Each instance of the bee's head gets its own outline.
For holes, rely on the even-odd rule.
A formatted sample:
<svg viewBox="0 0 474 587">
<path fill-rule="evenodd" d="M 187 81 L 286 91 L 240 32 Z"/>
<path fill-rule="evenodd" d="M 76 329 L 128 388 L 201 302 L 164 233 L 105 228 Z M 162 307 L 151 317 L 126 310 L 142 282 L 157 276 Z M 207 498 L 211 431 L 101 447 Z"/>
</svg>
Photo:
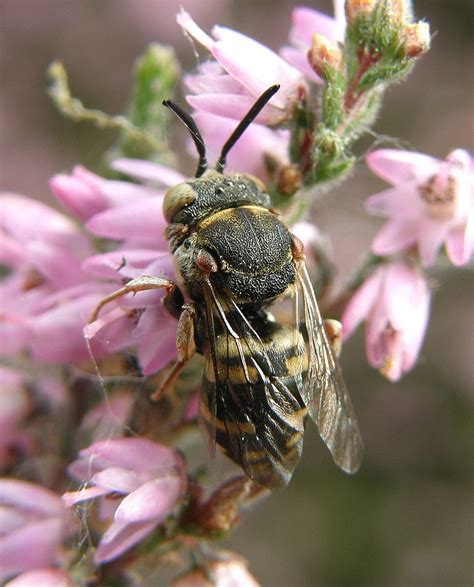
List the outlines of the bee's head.
<svg viewBox="0 0 474 587">
<path fill-rule="evenodd" d="M 171 188 L 166 192 L 163 207 L 164 214 L 168 223 L 177 223 L 191 225 L 211 213 L 216 212 L 223 209 L 249 204 L 270 208 L 270 198 L 262 181 L 250 175 L 237 173 L 225 175 L 215 170 L 206 170 L 202 176 L 190 179 Z"/>
<path fill-rule="evenodd" d="M 228 153 L 271 98 L 279 89 L 280 85 L 273 85 L 262 94 L 237 126 L 222 148 L 214 170 L 209 170 L 203 138 L 192 117 L 177 104 L 167 99 L 162 103 L 173 111 L 189 130 L 199 155 L 198 167 L 194 178 L 170 188 L 165 195 L 163 209 L 165 217 L 168 223 L 177 223 L 190 224 L 206 215 L 211 211 L 248 203 L 268 207 L 270 203 L 264 184 L 258 179 L 250 175 L 240 174 L 223 175 Z"/>
</svg>

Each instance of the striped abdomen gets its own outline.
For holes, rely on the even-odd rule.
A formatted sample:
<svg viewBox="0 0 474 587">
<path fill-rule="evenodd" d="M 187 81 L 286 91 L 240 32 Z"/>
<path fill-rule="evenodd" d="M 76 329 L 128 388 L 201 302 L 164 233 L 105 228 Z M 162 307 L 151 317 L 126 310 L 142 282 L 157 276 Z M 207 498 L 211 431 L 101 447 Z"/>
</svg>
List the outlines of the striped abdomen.
<svg viewBox="0 0 474 587">
<path fill-rule="evenodd" d="M 253 481 L 268 488 L 287 485 L 301 456 L 306 408 L 299 394 L 298 386 L 307 367 L 306 347 L 300 333 L 292 327 L 282 326 L 264 317 L 252 320 L 252 327 L 241 328 L 237 339 L 226 330 L 214 336 L 214 344 L 205 352 L 206 360 L 201 398 L 201 418 L 211 436 L 230 458 L 240 465 Z"/>
</svg>

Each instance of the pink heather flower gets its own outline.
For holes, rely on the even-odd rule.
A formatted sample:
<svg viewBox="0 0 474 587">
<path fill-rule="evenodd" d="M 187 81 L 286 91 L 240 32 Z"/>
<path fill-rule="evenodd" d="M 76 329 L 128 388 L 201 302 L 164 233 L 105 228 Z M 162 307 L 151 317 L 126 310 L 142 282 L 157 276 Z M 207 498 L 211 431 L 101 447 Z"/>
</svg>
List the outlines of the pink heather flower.
<svg viewBox="0 0 474 587">
<path fill-rule="evenodd" d="M 82 320 L 102 296 L 97 290 L 97 286 L 91 287 L 81 267 L 82 260 L 92 252 L 89 241 L 74 222 L 62 214 L 37 201 L 15 194 L 3 194 L 0 207 L 0 261 L 11 270 L 0 283 L 0 295 L 2 302 L 0 317 L 0 329 L 1 351 L 3 355 L 14 355 L 26 349 L 38 360 L 50 362 L 67 362 L 75 359 L 80 360 L 88 355 L 81 332 Z"/>
<path fill-rule="evenodd" d="M 182 458 L 173 450 L 145 439 L 128 438 L 100 441 L 81 451 L 80 456 L 69 468 L 71 475 L 80 482 L 87 483 L 87 487 L 78 491 L 66 493 L 63 498 L 68 507 L 89 499 L 100 498 L 100 518 L 113 518 L 113 522 L 102 537 L 95 553 L 95 562 L 100 563 L 112 560 L 134 546 L 157 527 L 174 509 L 184 492 L 186 484 Z"/>
<path fill-rule="evenodd" d="M 183 10 L 177 15 L 177 21 L 186 34 L 210 51 L 215 60 L 201 65 L 197 74 L 186 76 L 185 83 L 194 95 L 188 95 L 187 100 L 195 109 L 235 120 L 240 120 L 260 95 L 273 84 L 280 84 L 280 89 L 255 120 L 261 124 L 277 124 L 283 122 L 290 116 L 294 106 L 306 92 L 306 86 L 302 74 L 272 51 L 254 40 L 236 31 L 223 27 L 215 26 L 212 31 L 212 37 L 208 36 L 194 21 L 188 13 Z"/>
<path fill-rule="evenodd" d="M 366 159 L 369 168 L 380 177 L 394 186 L 390 189 L 370 197 L 366 202 L 366 208 L 370 213 L 390 218 L 377 234 L 372 244 L 372 251 L 379 255 L 390 255 L 417 244 L 422 264 L 426 266 L 434 265 L 440 248 L 444 242 L 447 254 L 453 264 L 460 266 L 468 263 L 474 248 L 474 166 L 473 159 L 467 151 L 460 149 L 454 150 L 442 161 L 424 154 L 398 150 L 384 149 L 372 152 Z"/>
<path fill-rule="evenodd" d="M 76 167 L 72 176 L 58 175 L 50 181 L 53 191 L 68 208 L 86 222 L 85 227 L 92 235 L 111 240 L 107 253 L 94 254 L 88 238 L 78 226 L 68 218 L 42 204 L 24 197 L 10 194 L 3 197 L 0 216 L 0 260 L 13 269 L 0 284 L 3 307 L 0 317 L 0 332 L 3 354 L 10 355 L 27 350 L 35 359 L 50 363 L 75 363 L 90 359 L 92 353 L 96 359 L 135 344 L 142 369 L 146 374 L 157 371 L 175 356 L 174 336 L 177 323 L 161 307 L 162 291 L 144 292 L 136 296 L 127 296 L 108 306 L 88 331 L 88 342 L 84 336 L 84 328 L 92 311 L 105 296 L 122 286 L 124 281 L 145 274 L 174 278 L 171 256 L 163 232 L 166 224 L 162 211 L 164 188 L 184 180 L 182 175 L 173 170 L 143 161 L 122 159 L 114 162 L 115 168 L 144 180 L 152 186 L 137 185 L 130 182 L 106 180 L 80 167 Z M 166 336 L 156 337 L 157 330 Z"/>
<path fill-rule="evenodd" d="M 72 532 L 71 518 L 60 497 L 43 487 L 28 482 L 11 479 L 0 479 L 0 581 L 18 574 L 30 570 L 43 568 L 55 563 L 60 559 L 62 541 Z"/>
<path fill-rule="evenodd" d="M 426 282 L 419 272 L 404 262 L 395 262 L 390 264 L 380 265 L 353 295 L 342 316 L 343 338 L 347 339 L 362 321 L 366 321 L 366 353 L 369 364 L 378 370 L 391 381 L 396 381 L 414 366 L 420 350 L 429 318 L 430 295 Z"/>
<path fill-rule="evenodd" d="M 114 284 L 96 279 L 83 266 L 85 259 L 93 253 L 89 240 L 72 220 L 41 203 L 19 195 L 7 194 L 2 197 L 0 213 L 0 260 L 12 270 L 0 283 L 0 294 L 2 301 L 0 320 L 1 351 L 3 355 L 13 355 L 25 351 L 39 361 L 50 363 L 76 363 L 90 358 L 90 351 L 83 336 L 83 329 L 92 310 L 102 298 L 116 288 Z M 91 346 L 96 358 L 129 345 L 130 318 L 122 314 L 102 332 L 102 338 L 94 341 Z M 111 344 L 109 334 L 114 336 Z"/>
<path fill-rule="evenodd" d="M 343 42 L 345 33 L 346 23 L 344 12 L 344 0 L 334 0 L 335 19 L 325 14 L 308 7 L 300 6 L 293 9 L 292 14 L 292 25 L 289 34 L 289 39 L 290 45 L 283 47 L 280 51 L 280 55 L 289 63 L 300 71 L 310 80 L 321 84 L 323 81 L 315 72 L 308 61 L 308 51 L 312 45 L 314 33 L 320 34 L 326 37 L 335 44 Z"/>
<path fill-rule="evenodd" d="M 115 169 L 160 187 L 156 189 L 134 184 L 135 199 L 114 205 L 89 216 L 85 228 L 95 235 L 116 241 L 114 250 L 89 257 L 83 264 L 82 268 L 89 276 L 106 281 L 109 291 L 120 288 L 125 281 L 144 275 L 164 277 L 171 280 L 175 279 L 172 258 L 168 248 L 168 244 L 163 235 L 166 223 L 162 210 L 164 192 L 162 188 L 184 181 L 185 177 L 171 169 L 146 161 L 126 159 L 119 159 L 112 164 Z M 85 329 L 86 338 L 110 353 L 129 346 L 136 346 L 139 363 L 144 374 L 155 373 L 176 356 L 175 334 L 177 322 L 163 308 L 161 301 L 165 292 L 161 290 L 153 290 L 125 296 L 103 308 L 96 321 Z"/>
<path fill-rule="evenodd" d="M 77 584 L 64 572 L 57 569 L 49 568 L 45 568 L 24 573 L 12 580 L 6 583 L 5 587 L 77 587 Z"/>
<path fill-rule="evenodd" d="M 142 186 L 127 181 L 109 180 L 102 178 L 79 165 L 74 167 L 71 175 L 59 174 L 50 179 L 50 186 L 53 192 L 66 208 L 82 220 L 86 220 L 98 212 L 156 195 L 156 191 L 146 189 Z M 178 183 L 183 180 L 181 174 L 172 169 L 159 164 L 146 161 L 122 158 L 112 162 L 112 167 L 118 171 L 136 176 L 160 187 L 169 187 Z"/>
<path fill-rule="evenodd" d="M 170 587 L 208 587 L 212 584 L 215 587 L 259 587 L 259 583 L 255 579 L 248 571 L 244 562 L 236 558 L 232 559 L 212 562 L 206 565 L 206 572 L 200 569 L 192 571 L 172 582 Z M 208 580 L 211 579 L 212 583 Z"/>
<path fill-rule="evenodd" d="M 270 178 L 266 162 L 268 157 L 277 167 L 289 164 L 288 155 L 289 132 L 285 130 L 272 130 L 260 124 L 254 124 L 249 127 L 230 152 L 227 158 L 227 172 L 235 172 L 248 173 L 260 178 L 264 181 Z M 225 142 L 236 127 L 237 121 L 203 111 L 198 111 L 192 115 L 202 134 L 206 147 L 211 159 L 217 160 L 220 152 Z M 195 152 L 194 145 L 191 145 L 192 152 Z"/>
<path fill-rule="evenodd" d="M 0 470 L 3 470 L 10 466 L 15 460 L 15 455 L 19 452 L 24 452 L 29 443 L 28 436 L 20 430 L 20 426 L 25 417 L 29 414 L 31 407 L 30 397 L 23 385 L 23 377 L 16 372 L 4 367 L 0 367 Z"/>
</svg>

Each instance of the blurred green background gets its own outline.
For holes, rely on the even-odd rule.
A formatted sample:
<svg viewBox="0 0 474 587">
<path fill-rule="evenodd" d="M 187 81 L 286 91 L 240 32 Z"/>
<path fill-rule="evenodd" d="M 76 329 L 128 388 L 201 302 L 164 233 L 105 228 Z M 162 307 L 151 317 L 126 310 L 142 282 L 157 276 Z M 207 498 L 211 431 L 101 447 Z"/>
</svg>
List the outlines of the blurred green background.
<svg viewBox="0 0 474 587">
<path fill-rule="evenodd" d="M 345 346 L 342 362 L 367 447 L 362 471 L 352 478 L 336 470 L 313 427 L 308 428 L 303 459 L 289 488 L 265 500 L 243 516 L 243 523 L 222 546 L 239 551 L 249 562 L 251 570 L 264 586 L 286 587 L 333 586 L 465 586 L 473 584 L 473 476 L 473 278 L 469 270 L 444 267 L 429 274 L 433 288 L 432 318 L 418 367 L 397 385 L 388 384 L 365 363 L 362 332 Z M 77 125 L 58 116 L 45 95 L 45 70 L 51 59 L 60 58 L 67 66 L 73 91 L 86 105 L 117 114 L 124 109 L 130 87 L 133 62 L 150 41 L 173 44 L 186 70 L 196 66 L 196 56 L 175 22 L 175 14 L 182 4 L 207 31 L 216 23 L 236 28 L 276 49 L 285 43 L 294 2 L 223 0 L 0 0 L 1 45 L 0 144 L 1 189 L 18 192 L 52 203 L 47 177 L 80 162 L 93 169 L 115 135 L 84 124 Z M 417 150 L 442 158 L 454 147 L 473 148 L 473 3 L 469 0 L 418 0 L 415 4 L 416 16 L 429 20 L 434 37 L 432 50 L 420 61 L 410 79 L 389 91 L 375 131 L 381 135 L 398 137 Z M 361 205 L 365 197 L 384 188 L 382 183 L 370 176 L 361 163 L 353 177 L 315 207 L 315 222 L 332 237 L 333 256 L 342 276 L 348 273 L 367 247 L 377 228 L 376 219 L 366 217 Z M 329 13 L 333 9 L 328 1 L 318 0 L 307 5 Z M 361 156 L 371 143 L 366 140 L 357 151 Z"/>
</svg>

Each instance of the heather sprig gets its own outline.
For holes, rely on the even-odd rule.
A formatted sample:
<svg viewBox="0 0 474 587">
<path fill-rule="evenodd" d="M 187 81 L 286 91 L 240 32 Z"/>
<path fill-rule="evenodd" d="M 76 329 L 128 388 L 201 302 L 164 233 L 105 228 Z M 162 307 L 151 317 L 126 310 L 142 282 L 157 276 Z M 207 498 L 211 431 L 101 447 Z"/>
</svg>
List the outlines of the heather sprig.
<svg viewBox="0 0 474 587">
<path fill-rule="evenodd" d="M 99 313 L 91 314 L 101 299 L 142 275 L 175 281 L 176 275 L 164 230 L 168 227 L 162 210 L 165 190 L 187 181 L 167 140 L 172 121 L 161 102 L 183 91 L 210 155 L 215 156 L 256 97 L 274 83 L 281 87 L 229 154 L 226 170 L 251 174 L 266 183 L 273 203 L 302 244 L 324 315 L 341 319 L 344 341 L 364 322 L 367 363 L 393 383 L 416 366 L 429 323 L 431 296 L 430 272 L 445 252 L 453 266 L 466 266 L 474 250 L 474 163 L 466 149 L 453 149 L 443 161 L 422 153 L 390 149 L 373 150 L 366 158 L 368 168 L 392 187 L 367 198 L 366 212 L 385 219 L 362 263 L 353 258 L 353 273 L 335 297 L 331 288 L 337 268 L 331 260 L 330 238 L 322 234 L 309 214 L 313 197 L 356 170 L 355 142 L 373 126 L 387 88 L 403 80 L 430 45 L 429 25 L 415 20 L 409 0 L 348 0 L 335 2 L 335 18 L 305 7 L 294 8 L 287 42 L 278 53 L 236 30 L 216 25 L 208 34 L 183 10 L 176 16 L 180 28 L 207 55 L 194 71 L 182 72 L 172 49 L 153 43 L 137 61 L 129 101 L 122 115 L 112 116 L 84 106 L 70 91 L 64 66 L 54 61 L 49 70 L 51 98 L 62 114 L 75 120 L 117 130 L 118 137 L 97 163 L 104 177 L 79 165 L 51 177 L 50 188 L 65 214 L 19 194 L 3 194 L 0 215 L 0 260 L 6 268 L 0 286 L 4 303 L 0 319 L 2 342 L 0 374 L 0 465 L 7 478 L 0 480 L 0 517 L 1 578 L 13 587 L 35 584 L 78 586 L 95 585 L 130 585 L 146 565 L 158 566 L 171 557 L 181 565 L 172 586 L 203 585 L 254 587 L 258 584 L 237 555 L 202 545 L 227 535 L 239 522 L 243 510 L 266 491 L 241 475 L 224 479 L 209 489 L 206 468 L 193 462 L 190 447 L 197 438 L 200 366 L 198 358 L 179 376 L 170 396 L 152 401 L 176 355 L 177 320 L 164 308 L 162 290 L 136 292 L 115 299 Z M 42 448 L 58 446 L 49 467 L 42 467 Z M 37 440 L 46 427 L 53 439 L 43 443 Z M 36 459 L 41 463 L 29 468 L 20 466 Z"/>
</svg>

